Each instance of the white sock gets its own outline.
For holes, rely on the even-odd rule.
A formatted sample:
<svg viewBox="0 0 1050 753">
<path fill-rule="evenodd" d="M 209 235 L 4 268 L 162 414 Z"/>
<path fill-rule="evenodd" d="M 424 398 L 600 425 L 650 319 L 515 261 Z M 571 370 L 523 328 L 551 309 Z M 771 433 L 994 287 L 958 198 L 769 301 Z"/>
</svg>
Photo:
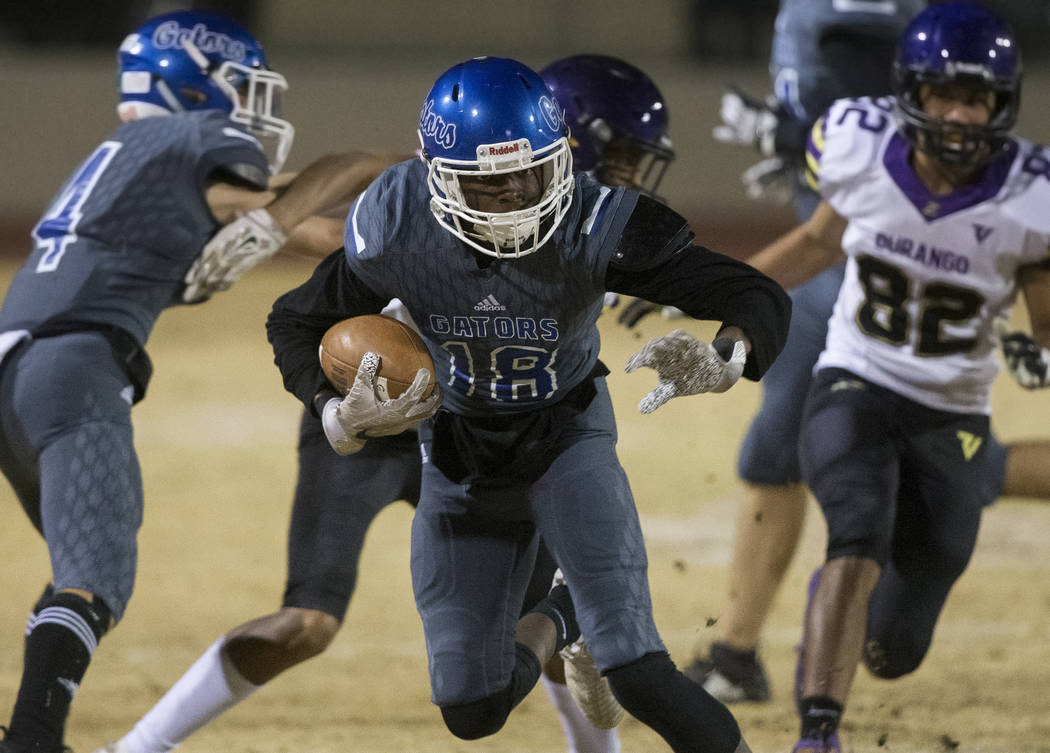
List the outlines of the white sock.
<svg viewBox="0 0 1050 753">
<path fill-rule="evenodd" d="M 566 685 L 555 682 L 542 674 L 541 681 L 550 701 L 557 711 L 569 746 L 569 753 L 621 753 L 620 740 L 616 728 L 604 730 L 596 728 L 586 717 L 573 701 Z"/>
<path fill-rule="evenodd" d="M 165 753 L 173 749 L 189 736 L 250 695 L 261 686 L 254 685 L 242 676 L 222 650 L 225 642 L 224 636 L 214 643 L 186 672 L 120 742 L 120 753 Z"/>
</svg>

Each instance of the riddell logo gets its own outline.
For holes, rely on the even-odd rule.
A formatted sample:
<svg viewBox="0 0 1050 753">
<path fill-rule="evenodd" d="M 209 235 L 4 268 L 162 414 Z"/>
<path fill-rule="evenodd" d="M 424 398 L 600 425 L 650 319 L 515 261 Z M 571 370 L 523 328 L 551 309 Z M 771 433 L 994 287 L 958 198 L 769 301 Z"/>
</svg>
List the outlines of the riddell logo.
<svg viewBox="0 0 1050 753">
<path fill-rule="evenodd" d="M 498 302 L 498 301 L 491 293 L 486 298 L 478 302 L 473 308 L 477 311 L 506 311 L 506 307 Z"/>
<path fill-rule="evenodd" d="M 490 147 L 488 149 L 490 156 L 500 156 L 521 151 L 517 142 L 512 144 L 505 144 L 498 147 Z"/>
</svg>

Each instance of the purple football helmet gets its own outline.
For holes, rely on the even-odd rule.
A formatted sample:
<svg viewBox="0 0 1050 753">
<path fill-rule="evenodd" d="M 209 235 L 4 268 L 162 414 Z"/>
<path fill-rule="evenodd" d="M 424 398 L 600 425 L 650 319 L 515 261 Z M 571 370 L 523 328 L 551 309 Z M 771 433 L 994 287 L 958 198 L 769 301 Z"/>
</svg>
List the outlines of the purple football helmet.
<svg viewBox="0 0 1050 753">
<path fill-rule="evenodd" d="M 580 54 L 556 60 L 541 70 L 540 74 L 565 110 L 576 169 L 590 172 L 601 181 L 616 185 L 627 185 L 654 196 L 668 166 L 675 156 L 668 133 L 669 114 L 663 96 L 649 77 L 636 67 L 615 57 L 593 54 Z"/>
<path fill-rule="evenodd" d="M 970 2 L 948 2 L 930 6 L 916 15 L 902 35 L 893 66 L 893 80 L 897 117 L 902 131 L 913 147 L 950 164 L 979 164 L 997 154 L 1005 145 L 1018 117 L 1021 82 L 1021 58 L 1016 39 L 1007 23 L 989 9 Z M 944 122 L 925 113 L 919 98 L 920 87 L 927 84 L 937 86 L 957 84 L 995 92 L 995 103 L 990 121 L 985 125 L 965 125 Z"/>
</svg>

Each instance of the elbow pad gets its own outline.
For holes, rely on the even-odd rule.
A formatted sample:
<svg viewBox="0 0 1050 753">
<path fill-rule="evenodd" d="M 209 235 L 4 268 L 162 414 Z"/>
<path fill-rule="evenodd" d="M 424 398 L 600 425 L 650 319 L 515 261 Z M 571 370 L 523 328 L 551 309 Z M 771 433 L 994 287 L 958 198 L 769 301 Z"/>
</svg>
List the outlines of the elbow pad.
<svg viewBox="0 0 1050 753">
<path fill-rule="evenodd" d="M 645 195 L 641 195 L 623 231 L 610 265 L 623 272 L 639 272 L 660 266 L 691 243 L 695 235 L 684 218 L 662 203 Z"/>
</svg>

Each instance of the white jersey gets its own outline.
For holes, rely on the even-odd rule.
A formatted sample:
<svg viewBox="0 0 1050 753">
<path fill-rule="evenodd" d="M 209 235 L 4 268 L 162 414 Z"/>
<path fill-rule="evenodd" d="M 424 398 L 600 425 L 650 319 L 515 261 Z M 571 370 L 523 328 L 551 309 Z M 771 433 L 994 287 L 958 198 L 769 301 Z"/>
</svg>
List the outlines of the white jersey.
<svg viewBox="0 0 1050 753">
<path fill-rule="evenodd" d="M 1050 241 L 1050 152 L 1023 139 L 1014 139 L 1003 157 L 990 163 L 980 181 L 944 196 L 931 195 L 908 164 L 909 145 L 895 124 L 892 98 L 838 100 L 812 130 L 807 162 L 822 196 L 848 223 L 842 242 L 848 258 L 845 278 L 831 317 L 826 344 L 815 368 L 841 367 L 932 408 L 958 412 L 990 413 L 990 386 L 999 369 L 994 319 L 1008 315 L 1016 297 L 1018 267 L 1047 260 Z"/>
</svg>

